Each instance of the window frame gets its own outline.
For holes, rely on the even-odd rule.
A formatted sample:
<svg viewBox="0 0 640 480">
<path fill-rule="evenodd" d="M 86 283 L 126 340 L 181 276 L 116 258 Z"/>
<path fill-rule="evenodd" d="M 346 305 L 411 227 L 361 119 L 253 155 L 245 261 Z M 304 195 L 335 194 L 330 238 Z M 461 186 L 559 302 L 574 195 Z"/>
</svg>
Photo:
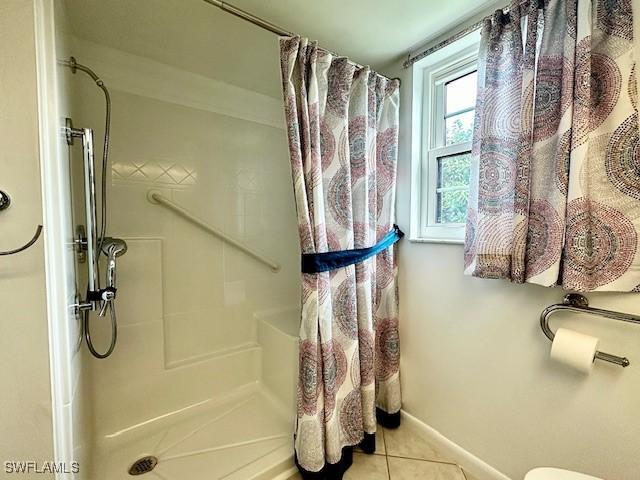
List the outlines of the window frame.
<svg viewBox="0 0 640 480">
<path fill-rule="evenodd" d="M 423 204 L 421 207 L 421 223 L 422 227 L 421 236 L 424 238 L 432 238 L 438 240 L 458 240 L 459 234 L 458 229 L 462 228 L 462 239 L 464 239 L 464 233 L 465 223 L 437 223 L 438 193 L 447 190 L 447 188 L 441 189 L 438 185 L 438 159 L 455 155 L 470 152 L 471 148 L 471 142 L 463 142 L 457 144 L 430 149 L 427 155 L 426 161 L 422 168 L 423 173 L 426 177 L 423 182 L 426 187 L 426 194 L 423 194 Z M 449 187 L 449 189 L 461 190 L 461 187 Z"/>
<path fill-rule="evenodd" d="M 470 47 L 468 43 L 432 63 L 421 68 L 415 65 L 414 77 L 418 79 L 422 90 L 417 98 L 421 98 L 420 105 L 414 105 L 418 110 L 421 125 L 419 135 L 420 152 L 417 171 L 413 183 L 415 190 L 413 220 L 411 241 L 420 242 L 464 244 L 465 223 L 437 223 L 438 159 L 443 157 L 470 152 L 471 142 L 464 142 L 452 145 L 446 145 L 446 119 L 445 115 L 446 101 L 446 84 L 477 70 L 478 50 L 478 42 L 473 42 Z"/>
</svg>

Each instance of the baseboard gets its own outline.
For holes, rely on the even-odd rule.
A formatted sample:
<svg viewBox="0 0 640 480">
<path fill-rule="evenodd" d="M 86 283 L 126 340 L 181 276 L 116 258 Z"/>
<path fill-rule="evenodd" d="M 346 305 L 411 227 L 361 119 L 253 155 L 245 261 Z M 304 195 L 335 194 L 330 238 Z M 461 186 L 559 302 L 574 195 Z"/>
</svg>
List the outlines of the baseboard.
<svg viewBox="0 0 640 480">
<path fill-rule="evenodd" d="M 453 460 L 467 472 L 479 480 L 512 480 L 512 479 L 491 466 L 462 447 L 449 439 L 430 426 L 403 410 L 402 413 L 402 422 L 406 422 L 414 427 L 438 450 Z"/>
<path fill-rule="evenodd" d="M 402 413 L 402 421 L 412 426 L 423 435 L 425 439 L 439 451 L 447 457 L 452 459 L 466 471 L 478 480 L 513 480 L 454 442 L 449 439 L 433 428 L 403 410 Z M 288 480 L 297 474 L 297 469 L 295 467 L 277 476 L 272 480 Z"/>
</svg>

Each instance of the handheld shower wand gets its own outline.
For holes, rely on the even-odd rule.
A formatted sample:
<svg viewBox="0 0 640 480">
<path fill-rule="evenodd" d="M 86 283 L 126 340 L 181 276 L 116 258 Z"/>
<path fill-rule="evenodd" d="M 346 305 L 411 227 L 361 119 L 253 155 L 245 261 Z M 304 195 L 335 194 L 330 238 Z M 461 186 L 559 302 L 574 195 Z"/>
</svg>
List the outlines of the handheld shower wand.
<svg viewBox="0 0 640 480">
<path fill-rule="evenodd" d="M 106 287 L 103 291 L 103 304 L 99 314 L 100 318 L 104 316 L 108 307 L 113 308 L 113 302 L 116 297 L 116 258 L 127 252 L 127 243 L 123 240 L 110 237 L 106 237 L 103 242 L 102 251 L 107 257 Z"/>
</svg>

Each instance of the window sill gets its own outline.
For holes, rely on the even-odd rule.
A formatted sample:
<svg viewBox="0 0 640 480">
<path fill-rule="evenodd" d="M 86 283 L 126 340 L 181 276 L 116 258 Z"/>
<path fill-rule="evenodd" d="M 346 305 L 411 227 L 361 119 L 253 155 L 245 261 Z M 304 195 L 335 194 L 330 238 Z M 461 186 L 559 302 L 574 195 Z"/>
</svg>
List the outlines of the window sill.
<svg viewBox="0 0 640 480">
<path fill-rule="evenodd" d="M 445 244 L 460 245 L 464 245 L 464 240 L 456 238 L 440 238 L 418 237 L 411 237 L 408 242 L 415 243 L 424 243 Z"/>
</svg>

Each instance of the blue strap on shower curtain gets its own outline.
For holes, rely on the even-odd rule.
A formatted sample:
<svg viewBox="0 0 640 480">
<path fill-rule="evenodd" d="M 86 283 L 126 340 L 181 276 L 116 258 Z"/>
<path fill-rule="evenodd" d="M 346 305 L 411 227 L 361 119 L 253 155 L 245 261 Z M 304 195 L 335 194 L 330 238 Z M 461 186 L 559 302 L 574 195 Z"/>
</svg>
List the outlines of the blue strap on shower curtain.
<svg viewBox="0 0 640 480">
<path fill-rule="evenodd" d="M 314 253 L 302 254 L 301 259 L 302 269 L 302 273 L 316 273 L 329 271 L 340 268 L 359 263 L 381 252 L 394 244 L 404 236 L 404 234 L 397 225 L 394 225 L 392 230 L 381 240 L 373 246 L 366 248 L 353 249 L 321 253 Z"/>
</svg>

